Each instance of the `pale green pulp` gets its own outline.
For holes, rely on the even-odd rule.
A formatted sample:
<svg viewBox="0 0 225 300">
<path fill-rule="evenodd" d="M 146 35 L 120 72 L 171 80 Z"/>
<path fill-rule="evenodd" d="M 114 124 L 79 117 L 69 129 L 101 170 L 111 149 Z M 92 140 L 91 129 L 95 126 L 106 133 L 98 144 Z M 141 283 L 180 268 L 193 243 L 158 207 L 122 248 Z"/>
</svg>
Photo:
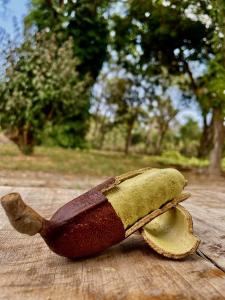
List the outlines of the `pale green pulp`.
<svg viewBox="0 0 225 300">
<path fill-rule="evenodd" d="M 163 254 L 170 257 L 175 256 L 182 256 L 191 251 L 198 244 L 198 240 L 192 233 L 190 227 L 190 221 L 185 212 L 185 209 L 179 206 L 169 210 L 163 214 L 159 216 L 149 223 L 143 227 L 143 232 L 144 230 L 146 240 L 148 240 L 149 244 L 159 253 Z"/>
<path fill-rule="evenodd" d="M 135 222 L 149 213 L 157 209 L 162 205 L 172 199 L 181 194 L 186 182 L 184 176 L 178 171 L 169 167 L 168 169 L 152 169 L 144 171 L 142 174 L 137 175 L 122 182 L 114 188 L 104 193 L 123 223 L 125 229 L 135 223 Z"/>
</svg>

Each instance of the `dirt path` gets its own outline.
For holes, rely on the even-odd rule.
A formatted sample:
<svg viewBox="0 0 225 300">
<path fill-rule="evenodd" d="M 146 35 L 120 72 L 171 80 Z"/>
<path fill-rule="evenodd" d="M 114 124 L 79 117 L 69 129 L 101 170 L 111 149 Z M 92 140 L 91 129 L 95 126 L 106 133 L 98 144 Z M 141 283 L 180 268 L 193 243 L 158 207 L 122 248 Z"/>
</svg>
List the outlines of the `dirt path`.
<svg viewBox="0 0 225 300">
<path fill-rule="evenodd" d="M 101 177 L 95 177 L 87 175 L 86 176 L 77 174 L 78 175 L 68 175 L 56 173 L 35 172 L 27 171 L 26 172 L 16 171 L 0 170 L 0 186 L 30 187 L 40 187 L 59 188 L 81 190 L 86 190 L 96 185 L 108 177 L 109 176 Z M 225 177 L 209 178 L 207 175 L 188 172 L 183 172 L 185 176 L 188 180 L 188 187 L 195 188 L 205 189 L 209 189 L 212 191 L 225 191 Z"/>
<path fill-rule="evenodd" d="M 57 188 L 76 189 L 80 189 L 84 190 L 89 188 L 94 185 L 95 185 L 100 181 L 105 179 L 103 178 L 95 177 L 86 175 L 86 176 L 58 174 L 53 173 L 37 172 L 25 171 L 27 172 L 16 171 L 0 170 L 0 186 L 9 186 L 32 187 L 44 187 Z"/>
</svg>

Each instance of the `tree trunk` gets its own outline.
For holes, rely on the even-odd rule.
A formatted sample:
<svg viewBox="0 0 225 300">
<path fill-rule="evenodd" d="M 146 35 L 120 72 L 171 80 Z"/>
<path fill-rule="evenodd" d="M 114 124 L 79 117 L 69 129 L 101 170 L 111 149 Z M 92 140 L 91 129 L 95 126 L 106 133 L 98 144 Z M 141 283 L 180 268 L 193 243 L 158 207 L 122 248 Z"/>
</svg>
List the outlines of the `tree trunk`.
<svg viewBox="0 0 225 300">
<path fill-rule="evenodd" d="M 127 154 L 129 153 L 130 145 L 131 147 L 132 137 L 132 132 L 134 124 L 134 122 L 132 122 L 128 124 L 127 127 L 127 132 L 126 136 L 125 145 L 124 153 Z"/>
<path fill-rule="evenodd" d="M 22 153 L 26 155 L 30 155 L 33 153 L 35 142 L 33 135 L 28 129 L 29 128 L 24 128 L 20 129 L 16 129 L 12 131 L 8 132 L 5 133 L 8 138 L 17 145 L 19 149 Z"/>
<path fill-rule="evenodd" d="M 162 148 L 163 142 L 167 129 L 166 130 L 160 131 L 159 132 L 159 136 L 157 140 L 155 153 L 156 155 L 160 155 L 162 152 Z"/>
<path fill-rule="evenodd" d="M 100 137 L 97 149 L 102 150 L 104 143 L 105 139 L 106 131 L 104 127 L 104 124 L 101 128 L 100 133 Z"/>
<path fill-rule="evenodd" d="M 22 141 L 22 142 L 18 144 L 18 146 L 21 152 L 25 155 L 32 155 L 34 150 L 34 146 L 31 142 L 30 144 L 28 143 L 24 143 L 24 141 Z"/>
<path fill-rule="evenodd" d="M 210 124 L 207 124 L 207 120 L 206 115 L 203 115 L 203 130 L 201 136 L 200 142 L 198 150 L 198 158 L 203 158 L 208 156 L 212 147 L 213 143 L 213 118 Z"/>
<path fill-rule="evenodd" d="M 211 175 L 220 175 L 221 173 L 221 164 L 222 154 L 224 143 L 225 135 L 225 131 L 223 121 L 224 123 L 224 117 L 221 113 L 221 110 L 218 108 L 214 108 L 213 111 L 213 147 L 210 154 L 209 173 Z"/>
<path fill-rule="evenodd" d="M 147 131 L 146 138 L 145 149 L 145 153 L 148 154 L 149 154 L 149 150 L 151 143 L 151 128 L 149 124 L 149 127 Z"/>
<path fill-rule="evenodd" d="M 93 115 L 94 125 L 93 140 L 97 137 L 99 129 L 101 127 L 102 121 L 103 123 L 105 119 L 105 115 L 103 115 L 102 119 L 104 120 L 101 120 L 100 109 L 100 103 L 98 103 L 96 111 Z"/>
</svg>

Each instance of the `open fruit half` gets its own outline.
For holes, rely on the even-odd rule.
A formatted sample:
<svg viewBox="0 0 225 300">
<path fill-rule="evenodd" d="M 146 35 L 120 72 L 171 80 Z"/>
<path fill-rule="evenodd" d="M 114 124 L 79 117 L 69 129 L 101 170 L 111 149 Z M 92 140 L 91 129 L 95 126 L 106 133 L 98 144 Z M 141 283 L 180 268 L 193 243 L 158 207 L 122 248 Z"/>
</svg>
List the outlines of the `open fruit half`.
<svg viewBox="0 0 225 300">
<path fill-rule="evenodd" d="M 146 225 L 142 227 L 140 231 L 143 237 L 148 244 L 158 253 L 166 257 L 175 259 L 179 259 L 191 254 L 195 252 L 199 245 L 200 241 L 193 233 L 193 228 L 192 217 L 185 208 L 180 205 L 177 205 L 164 213 L 157 217 Z"/>
<path fill-rule="evenodd" d="M 11 193 L 1 198 L 1 203 L 12 225 L 17 231 L 30 235 L 40 234 L 50 249 L 59 255 L 71 258 L 87 257 L 95 255 L 120 242 L 140 229 L 144 237 L 151 247 L 161 254 L 173 258 L 180 258 L 195 252 L 200 241 L 192 233 L 192 218 L 178 203 L 188 198 L 190 194 L 182 191 L 187 182 L 183 175 L 175 169 L 155 169 L 147 168 L 137 170 L 115 177 L 111 177 L 104 182 L 65 204 L 54 213 L 50 220 L 46 220 L 25 203 L 18 193 Z"/>
</svg>

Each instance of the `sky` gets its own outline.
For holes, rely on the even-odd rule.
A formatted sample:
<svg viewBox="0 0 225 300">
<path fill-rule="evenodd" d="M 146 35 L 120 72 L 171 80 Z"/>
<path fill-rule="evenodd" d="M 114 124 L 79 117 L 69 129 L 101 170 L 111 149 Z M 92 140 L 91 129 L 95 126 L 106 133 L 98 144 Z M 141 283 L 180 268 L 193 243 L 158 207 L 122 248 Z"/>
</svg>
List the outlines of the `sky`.
<svg viewBox="0 0 225 300">
<path fill-rule="evenodd" d="M 10 34 L 12 38 L 15 36 L 15 19 L 21 30 L 23 27 L 23 19 L 26 14 L 27 14 L 28 10 L 28 6 L 29 0 L 8 0 L 9 2 L 7 5 L 6 11 L 4 8 L 2 4 L 2 0 L 0 0 L 0 27 L 4 28 L 6 32 Z M 193 102 L 189 107 L 190 108 L 186 107 L 183 109 L 182 108 L 180 112 L 177 117 L 177 118 L 181 123 L 185 123 L 185 121 L 187 117 L 191 117 L 196 120 L 197 120 L 200 125 L 202 125 L 201 119 L 197 107 Z M 174 104 L 176 105 L 176 103 L 180 102 L 176 94 L 173 95 Z"/>
<path fill-rule="evenodd" d="M 2 1 L 0 0 L 0 27 L 4 28 L 8 34 L 9 33 L 13 38 L 14 34 L 14 29 L 15 17 L 16 19 L 18 24 L 22 29 L 23 23 L 23 18 L 26 14 L 28 10 L 28 1 L 26 0 L 10 0 L 8 4 L 7 3 L 7 8 L 5 9 L 2 4 Z"/>
</svg>

